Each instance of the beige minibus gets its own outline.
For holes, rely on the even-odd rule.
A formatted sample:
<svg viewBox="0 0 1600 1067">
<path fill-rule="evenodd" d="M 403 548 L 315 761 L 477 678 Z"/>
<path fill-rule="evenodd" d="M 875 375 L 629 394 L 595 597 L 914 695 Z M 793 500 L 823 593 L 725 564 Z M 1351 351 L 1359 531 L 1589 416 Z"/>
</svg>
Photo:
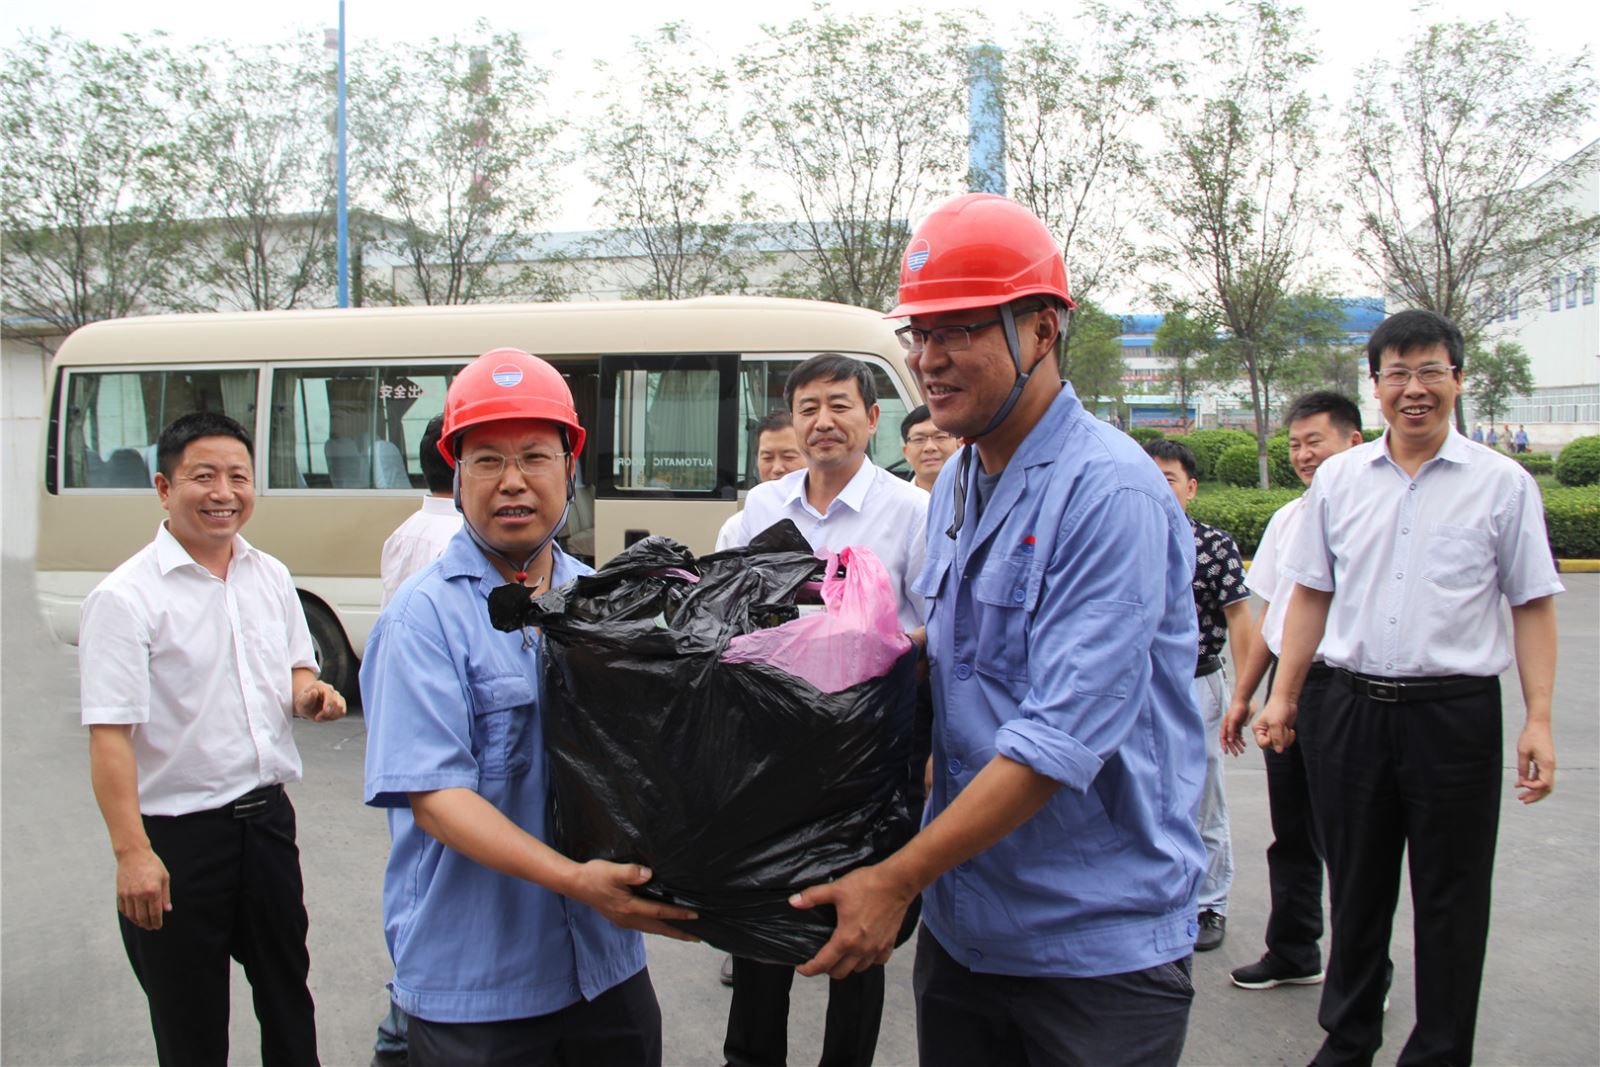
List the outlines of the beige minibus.
<svg viewBox="0 0 1600 1067">
<path fill-rule="evenodd" d="M 522 348 L 551 360 L 568 380 L 590 441 L 581 457 L 576 500 L 561 538 L 568 552 L 601 563 L 640 537 L 661 533 L 705 553 L 756 470 L 748 427 L 782 402 L 782 385 L 793 366 L 819 352 L 841 352 L 866 360 L 876 377 L 882 414 L 870 454 L 883 467 L 903 467 L 897 428 L 917 396 L 891 325 L 875 312 L 836 304 L 757 297 L 708 297 L 689 300 L 309 310 L 141 317 L 91 324 L 68 336 L 53 360 L 53 389 L 47 414 L 37 562 L 38 588 L 44 615 L 59 638 L 75 644 L 82 600 L 101 578 L 151 539 L 163 515 L 151 486 L 157 435 L 174 417 L 193 410 L 221 411 L 252 429 L 256 442 L 257 504 L 246 537 L 287 564 L 300 591 L 326 678 L 354 694 L 356 664 L 379 609 L 379 548 L 425 493 L 417 452 L 424 426 L 442 407 L 452 376 L 472 357 L 499 346 Z"/>
</svg>

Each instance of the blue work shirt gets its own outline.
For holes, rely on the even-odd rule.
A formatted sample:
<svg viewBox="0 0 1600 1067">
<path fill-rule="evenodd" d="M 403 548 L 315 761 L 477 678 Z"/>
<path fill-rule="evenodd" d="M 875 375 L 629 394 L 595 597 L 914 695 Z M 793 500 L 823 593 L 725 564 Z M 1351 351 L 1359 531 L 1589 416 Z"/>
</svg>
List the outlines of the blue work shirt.
<svg viewBox="0 0 1600 1067">
<path fill-rule="evenodd" d="M 972 971 L 1025 976 L 1094 977 L 1142 969 L 1188 956 L 1195 940 L 1197 889 L 1206 854 L 1194 820 L 1205 769 L 1202 716 L 1190 696 L 1198 634 L 1191 584 L 1195 565 L 1193 529 L 1153 462 L 1130 437 L 1087 414 L 1067 384 L 1015 453 L 979 514 L 971 491 L 958 541 L 948 538 L 958 458 L 945 465 L 930 503 L 927 561 L 913 588 L 928 600 L 927 638 L 934 700 L 933 781 L 924 819 L 936 818 L 998 752 L 1063 785 L 1041 810 L 997 844 L 941 876 L 924 894 L 923 921 L 949 954 Z"/>
<path fill-rule="evenodd" d="M 371 632 L 360 674 L 367 730 L 365 803 L 387 808 L 392 845 L 382 890 L 386 938 L 396 969 L 391 988 L 395 1004 L 408 1013 L 436 1022 L 485 1022 L 543 1015 L 596 996 L 640 971 L 646 963 L 641 935 L 614 926 L 591 909 L 538 885 L 493 871 L 440 844 L 416 825 L 407 794 L 459 787 L 475 791 L 525 832 L 547 841 L 547 781 L 539 705 L 538 638 L 526 649 L 522 634 L 498 632 L 488 621 L 487 596 L 504 581 L 463 529 L 451 540 L 441 557 L 404 584 Z M 591 570 L 554 548 L 552 583 L 561 584 Z"/>
</svg>

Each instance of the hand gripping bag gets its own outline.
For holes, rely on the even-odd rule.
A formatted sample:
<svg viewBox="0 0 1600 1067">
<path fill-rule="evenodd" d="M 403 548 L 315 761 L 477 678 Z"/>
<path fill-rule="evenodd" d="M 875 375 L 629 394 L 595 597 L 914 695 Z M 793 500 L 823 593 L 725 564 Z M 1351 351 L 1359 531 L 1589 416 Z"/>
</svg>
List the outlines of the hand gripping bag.
<svg viewBox="0 0 1600 1067">
<path fill-rule="evenodd" d="M 845 555 L 845 573 L 819 559 L 787 520 L 758 536 L 750 546 L 696 559 L 682 546 L 661 537 L 639 541 L 596 572 L 532 600 L 522 620 L 543 629 L 541 702 L 553 811 L 552 840 L 571 858 L 644 863 L 655 876 L 640 894 L 696 910 L 698 920 L 676 924 L 735 955 L 789 965 L 810 960 L 833 932 L 832 908 L 794 909 L 786 901 L 793 892 L 887 857 L 915 832 L 904 794 L 915 694 L 915 655 L 893 621 L 893 590 L 870 552 Z M 826 662 L 853 640 L 904 650 L 854 657 L 847 673 Z M 796 599 L 821 570 L 826 614 L 797 616 Z M 855 683 L 826 692 L 795 670 L 832 684 L 856 675 Z M 724 655 L 736 640 L 756 635 L 761 640 L 741 646 L 730 663 Z M 502 606 L 495 625 L 513 630 L 518 624 Z M 883 669 L 874 676 L 861 674 L 866 658 Z"/>
</svg>

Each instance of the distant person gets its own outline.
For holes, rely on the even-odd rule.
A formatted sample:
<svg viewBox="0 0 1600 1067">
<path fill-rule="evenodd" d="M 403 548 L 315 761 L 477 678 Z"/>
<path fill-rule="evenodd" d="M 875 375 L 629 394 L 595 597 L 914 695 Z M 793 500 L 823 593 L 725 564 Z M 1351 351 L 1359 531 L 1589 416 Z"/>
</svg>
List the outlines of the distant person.
<svg viewBox="0 0 1600 1067">
<path fill-rule="evenodd" d="M 419 509 L 401 523 L 382 546 L 380 565 L 382 592 L 380 610 L 387 607 L 404 581 L 439 557 L 461 527 L 462 519 L 453 499 L 453 471 L 438 449 L 444 421 L 442 413 L 427 423 L 419 443 L 419 462 L 428 490 Z M 391 1000 L 388 1014 L 378 1025 L 372 1067 L 407 1067 L 407 1015 Z"/>
<path fill-rule="evenodd" d="M 903 453 L 913 473 L 912 482 L 925 491 L 931 492 L 938 475 L 951 455 L 960 447 L 959 439 L 934 425 L 926 405 L 919 405 L 905 416 L 900 427 L 903 444 Z"/>
<path fill-rule="evenodd" d="M 1452 413 L 1461 388 L 1463 335 L 1448 318 L 1412 309 L 1385 318 L 1367 341 L 1368 361 L 1388 429 L 1382 438 L 1328 458 L 1315 474 L 1294 539 L 1285 546 L 1279 569 L 1294 582 L 1272 694 L 1254 730 L 1258 744 L 1282 754 L 1303 731 L 1308 742 L 1306 769 L 1330 881 L 1331 944 L 1319 1020 L 1327 1035 L 1315 1064 L 1370 1064 L 1382 1042 L 1385 963 L 1404 863 L 1408 873 L 1414 914 L 1416 1023 L 1397 1060 L 1402 1064 L 1470 1064 L 1489 925 L 1494 856 L 1504 781 L 1500 674 L 1516 662 L 1527 716 L 1515 749 L 1515 787 L 1523 804 L 1543 800 L 1555 786 L 1556 764 L 1551 726 L 1557 631 L 1554 595 L 1563 591 L 1551 558 L 1538 485 L 1522 466 L 1452 431 Z M 1334 673 L 1322 704 L 1301 721 L 1298 711 L 1305 680 L 1318 650 Z"/>
<path fill-rule="evenodd" d="M 782 409 L 768 413 L 755 426 L 757 472 L 758 484 L 775 480 L 790 472 L 804 468 L 805 460 L 795 432 L 791 413 Z M 740 512 L 735 512 L 721 527 L 715 543 L 715 551 L 722 551 L 733 546 L 732 537 L 740 522 Z M 723 984 L 732 984 L 730 976 Z"/>
<path fill-rule="evenodd" d="M 1491 448 L 1498 447 L 1500 437 L 1491 424 L 1488 431 L 1485 443 Z"/>
<path fill-rule="evenodd" d="M 291 719 L 335 720 L 346 713 L 344 698 L 316 675 L 314 648 L 294 582 L 281 562 L 251 546 L 241 535 L 254 505 L 253 442 L 240 423 L 217 413 L 193 413 L 175 419 L 159 436 L 154 486 L 167 517 L 150 543 L 96 586 L 84 603 L 80 643 L 82 722 L 90 728 L 90 778 L 117 859 L 116 900 L 124 948 L 146 997 L 160 1064 L 224 1064 L 229 1058 L 230 958 L 240 961 L 251 986 L 261 1037 L 261 1059 L 268 1067 L 318 1064 L 314 1004 L 308 988 L 307 923 L 294 808 L 283 787 L 302 778 Z"/>
<path fill-rule="evenodd" d="M 1196 552 L 1193 591 L 1199 627 L 1199 645 L 1191 692 L 1205 722 L 1206 752 L 1205 782 L 1197 812 L 1197 826 L 1206 848 L 1206 869 L 1199 887 L 1196 952 L 1218 949 L 1225 939 L 1229 895 L 1234 871 L 1226 797 L 1223 781 L 1221 736 L 1223 716 L 1230 700 L 1221 656 L 1225 642 L 1232 644 L 1235 669 L 1249 656 L 1252 636 L 1244 569 L 1235 542 L 1227 532 L 1191 518 Z M 1181 442 L 1157 438 L 1144 445 L 1185 513 L 1198 492 L 1197 463 L 1191 450 Z"/>
<path fill-rule="evenodd" d="M 1471 438 L 1475 442 L 1480 444 L 1485 442 L 1485 433 L 1482 425 L 1475 425 Z"/>
<path fill-rule="evenodd" d="M 1519 454 L 1527 453 L 1529 450 L 1529 438 L 1524 425 L 1519 424 L 1519 427 L 1515 435 L 1515 451 Z"/>
<path fill-rule="evenodd" d="M 1504 423 L 1500 439 L 1505 448 L 1508 452 L 1514 450 L 1514 438 L 1509 425 Z"/>
</svg>

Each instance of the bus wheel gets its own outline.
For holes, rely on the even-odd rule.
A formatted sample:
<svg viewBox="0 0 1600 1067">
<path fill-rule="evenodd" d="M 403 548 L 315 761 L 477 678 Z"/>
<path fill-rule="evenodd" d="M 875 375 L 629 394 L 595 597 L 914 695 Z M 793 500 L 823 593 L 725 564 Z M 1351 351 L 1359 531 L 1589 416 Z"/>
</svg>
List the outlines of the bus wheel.
<svg viewBox="0 0 1600 1067">
<path fill-rule="evenodd" d="M 356 659 L 338 621 L 328 609 L 318 601 L 303 597 L 302 601 L 321 678 L 340 692 L 353 710 L 359 703 Z"/>
</svg>

